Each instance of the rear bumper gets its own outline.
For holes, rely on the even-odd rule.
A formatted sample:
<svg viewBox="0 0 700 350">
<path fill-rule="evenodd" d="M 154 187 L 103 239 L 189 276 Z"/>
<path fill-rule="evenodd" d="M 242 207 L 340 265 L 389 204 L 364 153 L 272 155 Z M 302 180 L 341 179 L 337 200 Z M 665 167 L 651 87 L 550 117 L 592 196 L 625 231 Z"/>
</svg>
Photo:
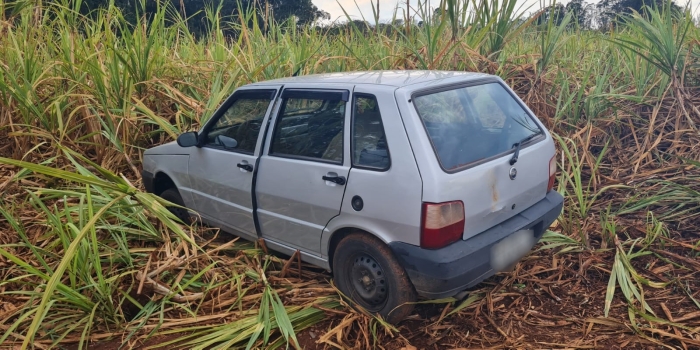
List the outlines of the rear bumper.
<svg viewBox="0 0 700 350">
<path fill-rule="evenodd" d="M 143 185 L 147 193 L 154 193 L 154 175 L 150 172 L 144 170 L 143 169 L 141 173 L 142 181 Z"/>
<path fill-rule="evenodd" d="M 525 229 L 533 229 L 535 237 L 535 244 L 541 238 L 544 232 L 559 215 L 563 206 L 563 198 L 557 191 L 552 191 L 542 200 L 515 216 L 477 235 L 466 240 L 459 241 L 441 249 L 433 250 L 423 249 L 419 247 L 401 242 L 393 242 L 389 244 L 396 257 L 406 270 L 419 295 L 432 299 L 444 298 L 455 295 L 461 291 L 477 284 L 496 273 L 491 265 L 491 248 L 500 241 L 517 231 Z"/>
</svg>

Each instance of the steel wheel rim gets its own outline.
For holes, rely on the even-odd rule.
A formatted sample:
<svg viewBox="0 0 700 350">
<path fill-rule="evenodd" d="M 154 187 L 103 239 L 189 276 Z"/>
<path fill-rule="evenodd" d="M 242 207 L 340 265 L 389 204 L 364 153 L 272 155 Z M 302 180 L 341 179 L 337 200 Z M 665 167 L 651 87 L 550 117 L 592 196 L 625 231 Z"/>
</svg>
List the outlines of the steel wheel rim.
<svg viewBox="0 0 700 350">
<path fill-rule="evenodd" d="M 372 257 L 365 253 L 360 253 L 352 257 L 352 263 L 348 268 L 347 278 L 348 282 L 351 287 L 354 298 L 357 301 L 364 307 L 370 311 L 378 311 L 385 305 L 388 298 L 388 286 L 386 282 L 385 274 L 379 263 Z"/>
</svg>

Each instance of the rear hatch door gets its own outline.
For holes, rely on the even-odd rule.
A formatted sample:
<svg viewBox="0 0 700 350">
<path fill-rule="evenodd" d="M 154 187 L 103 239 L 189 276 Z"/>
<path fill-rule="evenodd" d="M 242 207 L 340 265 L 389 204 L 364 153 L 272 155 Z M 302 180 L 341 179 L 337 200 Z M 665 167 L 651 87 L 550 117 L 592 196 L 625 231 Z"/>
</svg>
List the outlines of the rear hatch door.
<svg viewBox="0 0 700 350">
<path fill-rule="evenodd" d="M 494 226 L 526 209 L 545 197 L 549 175 L 549 162 L 554 154 L 554 147 L 551 136 L 531 112 L 503 82 L 497 79 L 488 79 L 469 83 L 420 90 L 410 93 L 411 101 L 401 115 L 410 114 L 405 120 L 410 119 L 416 129 L 410 137 L 423 180 L 423 202 L 439 203 L 458 200 L 463 202 L 465 209 L 464 240 Z M 397 92 L 397 99 L 403 98 L 400 88 Z"/>
</svg>

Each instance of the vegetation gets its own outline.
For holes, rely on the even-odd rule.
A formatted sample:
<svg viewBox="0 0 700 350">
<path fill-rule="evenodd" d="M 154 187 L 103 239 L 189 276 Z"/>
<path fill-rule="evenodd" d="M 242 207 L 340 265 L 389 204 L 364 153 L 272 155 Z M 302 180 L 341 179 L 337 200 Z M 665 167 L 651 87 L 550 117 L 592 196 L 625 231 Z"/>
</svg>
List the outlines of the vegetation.
<svg viewBox="0 0 700 350">
<path fill-rule="evenodd" d="M 130 24 L 134 25 L 140 23 L 148 22 L 164 10 L 166 19 L 171 20 L 181 18 L 187 18 L 185 23 L 190 34 L 206 35 L 210 24 L 210 19 L 217 18 L 217 25 L 225 31 L 229 29 L 225 24 L 241 14 L 250 11 L 256 11 L 261 25 L 265 26 L 267 18 L 272 19 L 279 23 L 290 21 L 296 25 L 307 25 L 319 19 L 329 19 L 330 15 L 316 7 L 311 0 L 241 0 L 233 1 L 219 0 L 215 1 L 195 0 L 48 0 L 43 3 L 53 3 L 73 10 L 94 19 L 102 13 L 100 9 L 115 7 L 119 9 L 122 18 Z M 35 0 L 15 0 L 6 5 L 5 15 L 9 17 L 16 16 L 21 8 L 34 6 Z M 211 16 L 212 12 L 216 12 L 216 16 Z"/>
<path fill-rule="evenodd" d="M 662 8 L 667 5 L 675 13 L 679 14 L 684 10 L 673 1 L 657 0 L 603 0 L 596 3 L 598 4 L 587 3 L 582 0 L 572 0 L 565 4 L 559 3 L 555 3 L 546 7 L 538 18 L 539 23 L 547 22 L 551 16 L 559 26 L 568 13 L 572 16 L 572 20 L 569 26 L 576 26 L 580 28 L 587 29 L 598 28 L 602 30 L 608 30 L 613 28 L 619 22 L 624 22 L 626 18 L 635 13 L 648 17 L 651 13 L 646 10 L 649 8 Z"/>
<path fill-rule="evenodd" d="M 80 348 L 109 339 L 132 347 L 145 340 L 161 347 L 210 348 L 308 347 L 318 343 L 333 347 L 369 347 L 381 344 L 432 346 L 523 347 L 527 344 L 642 347 L 651 344 L 673 348 L 700 347 L 700 285 L 697 281 L 700 213 L 700 134 L 700 32 L 687 12 L 671 10 L 669 4 L 626 15 L 614 31 L 593 31 L 570 25 L 573 13 L 564 20 L 537 21 L 538 16 L 514 20 L 515 0 L 444 1 L 436 16 L 422 0 L 412 5 L 423 23 L 389 27 L 382 31 L 354 21 L 339 30 L 282 24 L 260 12 L 242 11 L 223 23 L 221 8 L 205 11 L 205 35 L 197 38 L 173 8 L 159 7 L 148 20 L 140 17 L 135 24 L 114 4 L 85 16 L 74 2 L 0 2 L 0 108 L 0 192 L 0 344 L 44 349 L 76 342 Z M 397 328 L 346 305 L 324 273 L 269 254 L 264 245 L 220 238 L 213 230 L 178 225 L 157 198 L 142 191 L 138 173 L 143 149 L 173 140 L 180 132 L 197 129 L 234 88 L 251 82 L 299 74 L 376 69 L 436 69 L 485 72 L 502 76 L 558 137 L 559 163 L 558 191 L 566 195 L 566 208 L 539 248 L 512 271 L 488 280 L 463 301 L 451 299 L 423 302 L 416 317 Z M 532 332 L 533 327 L 550 327 L 546 336 Z"/>
</svg>

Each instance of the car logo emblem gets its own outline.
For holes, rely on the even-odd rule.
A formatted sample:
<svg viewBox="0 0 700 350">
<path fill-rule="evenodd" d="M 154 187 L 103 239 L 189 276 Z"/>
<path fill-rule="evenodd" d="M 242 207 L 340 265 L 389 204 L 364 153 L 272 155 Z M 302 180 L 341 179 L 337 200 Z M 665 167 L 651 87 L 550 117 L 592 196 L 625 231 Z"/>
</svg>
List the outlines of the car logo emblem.
<svg viewBox="0 0 700 350">
<path fill-rule="evenodd" d="M 514 180 L 516 178 L 517 174 L 517 169 L 514 167 L 512 167 L 509 172 L 509 176 L 511 180 Z"/>
</svg>

